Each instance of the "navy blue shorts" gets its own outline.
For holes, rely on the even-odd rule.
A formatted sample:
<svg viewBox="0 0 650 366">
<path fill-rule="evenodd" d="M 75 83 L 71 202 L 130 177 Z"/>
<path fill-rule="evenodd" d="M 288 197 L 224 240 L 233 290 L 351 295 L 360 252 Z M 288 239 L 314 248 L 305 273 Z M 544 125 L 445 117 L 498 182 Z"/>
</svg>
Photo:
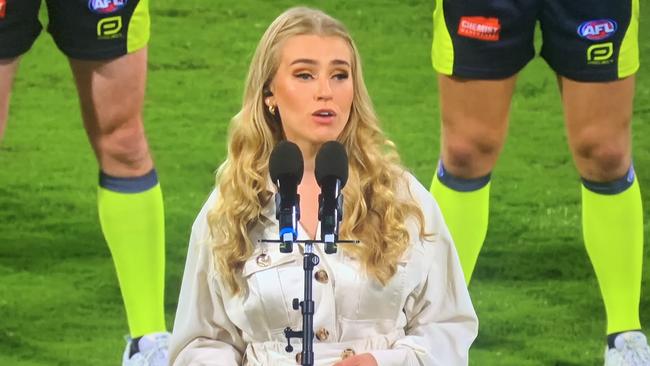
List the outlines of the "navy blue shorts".
<svg viewBox="0 0 650 366">
<path fill-rule="evenodd" d="M 540 23 L 543 40 L 541 55 L 558 75 L 579 81 L 612 81 L 634 74 L 639 67 L 638 46 L 639 0 L 438 0 L 434 14 L 434 33 L 432 56 L 434 68 L 442 74 L 474 79 L 502 79 L 516 74 L 535 56 L 534 35 L 536 24 Z"/>
<path fill-rule="evenodd" d="M 53 37 L 60 50 L 69 57 L 80 59 L 97 60 L 115 58 L 137 50 L 145 46 L 148 42 L 150 24 L 148 8 L 148 0 L 46 0 L 49 20 L 48 31 Z M 41 0 L 0 0 L 0 58 L 14 58 L 29 50 L 42 29 L 38 16 Z"/>
</svg>

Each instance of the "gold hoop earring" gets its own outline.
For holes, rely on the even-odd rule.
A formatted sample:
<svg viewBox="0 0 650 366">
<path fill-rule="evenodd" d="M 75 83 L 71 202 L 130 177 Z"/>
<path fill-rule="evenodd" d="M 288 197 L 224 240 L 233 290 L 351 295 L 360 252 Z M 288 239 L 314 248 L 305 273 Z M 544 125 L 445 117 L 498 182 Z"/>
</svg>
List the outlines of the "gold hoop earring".
<svg viewBox="0 0 650 366">
<path fill-rule="evenodd" d="M 273 105 L 269 105 L 268 108 L 269 112 L 273 115 L 275 115 L 276 109 L 277 108 Z"/>
</svg>

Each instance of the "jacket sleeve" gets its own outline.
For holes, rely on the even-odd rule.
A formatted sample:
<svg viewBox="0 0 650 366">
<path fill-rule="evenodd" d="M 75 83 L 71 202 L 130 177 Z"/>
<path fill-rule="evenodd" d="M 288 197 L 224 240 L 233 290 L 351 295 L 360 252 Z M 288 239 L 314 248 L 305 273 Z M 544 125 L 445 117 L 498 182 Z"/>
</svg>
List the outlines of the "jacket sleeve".
<svg viewBox="0 0 650 366">
<path fill-rule="evenodd" d="M 216 193 L 213 192 L 199 214 L 193 225 L 174 325 L 170 348 L 170 365 L 179 366 L 233 366 L 241 364 L 245 345 L 237 328 L 229 319 L 226 311 L 220 289 L 213 277 L 214 273 L 211 249 L 209 245 L 210 232 L 207 221 L 207 212 L 213 207 L 216 200 Z"/>
<path fill-rule="evenodd" d="M 430 193 L 417 182 L 411 184 L 411 191 L 415 199 L 420 203 L 425 219 L 427 233 L 434 233 L 432 242 L 424 242 L 425 257 L 430 264 L 424 274 L 421 282 L 408 297 L 403 310 L 407 318 L 406 336 L 395 342 L 392 349 L 371 352 L 381 366 L 405 365 L 452 366 L 468 364 L 468 351 L 478 332 L 478 321 L 464 279 L 457 254 L 451 237 L 438 207 Z"/>
</svg>

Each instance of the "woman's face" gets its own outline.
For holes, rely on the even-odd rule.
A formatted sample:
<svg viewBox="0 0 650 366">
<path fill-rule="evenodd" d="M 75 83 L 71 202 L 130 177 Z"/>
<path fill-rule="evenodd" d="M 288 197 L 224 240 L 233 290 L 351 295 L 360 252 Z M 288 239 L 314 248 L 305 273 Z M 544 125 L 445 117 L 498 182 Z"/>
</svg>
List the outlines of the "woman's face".
<svg viewBox="0 0 650 366">
<path fill-rule="evenodd" d="M 352 61 L 351 49 L 343 38 L 333 36 L 299 35 L 288 38 L 282 46 L 279 66 L 270 86 L 273 95 L 266 100 L 267 105 L 270 103 L 277 106 L 287 140 L 292 141 L 303 148 L 309 148 L 309 145 L 318 146 L 325 142 L 337 139 L 348 122 L 354 93 L 351 65 Z"/>
</svg>

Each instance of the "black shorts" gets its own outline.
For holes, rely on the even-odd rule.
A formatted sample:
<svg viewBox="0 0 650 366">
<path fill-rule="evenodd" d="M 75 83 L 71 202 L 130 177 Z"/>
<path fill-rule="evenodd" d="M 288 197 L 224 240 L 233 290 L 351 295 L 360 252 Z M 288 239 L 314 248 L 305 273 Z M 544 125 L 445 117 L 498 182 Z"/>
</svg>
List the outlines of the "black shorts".
<svg viewBox="0 0 650 366">
<path fill-rule="evenodd" d="M 626 77 L 635 73 L 639 67 L 638 46 L 639 0 L 438 0 L 434 16 L 434 36 L 432 54 L 434 68 L 442 74 L 477 79 L 500 79 L 515 75 L 535 56 L 534 37 L 536 22 L 540 22 L 543 40 L 541 55 L 558 75 L 580 81 L 610 81 Z"/>
<path fill-rule="evenodd" d="M 69 57 L 80 59 L 96 60 L 116 58 L 144 47 L 148 43 L 150 23 L 148 7 L 148 0 L 46 0 L 49 20 L 48 29 L 59 49 Z M 42 29 L 38 16 L 41 0 L 0 0 L 0 59 L 17 57 L 29 50 Z"/>
</svg>

